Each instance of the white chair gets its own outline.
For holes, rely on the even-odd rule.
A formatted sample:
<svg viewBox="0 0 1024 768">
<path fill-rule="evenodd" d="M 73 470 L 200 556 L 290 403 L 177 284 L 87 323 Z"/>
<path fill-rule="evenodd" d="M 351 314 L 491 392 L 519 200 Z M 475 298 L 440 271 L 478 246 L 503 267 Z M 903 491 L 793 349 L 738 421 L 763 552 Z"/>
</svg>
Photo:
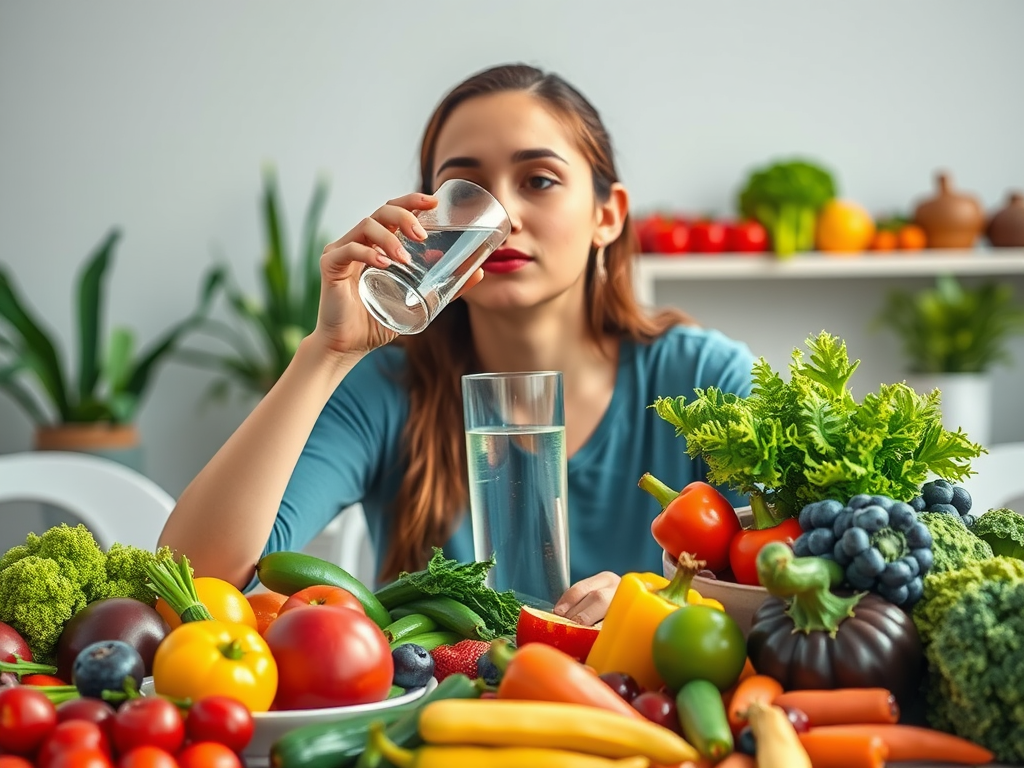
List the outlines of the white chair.
<svg viewBox="0 0 1024 768">
<path fill-rule="evenodd" d="M 961 483 L 972 496 L 972 512 L 977 516 L 991 509 L 1009 506 L 1019 512 L 1024 514 L 1024 505 L 1018 500 L 1024 500 L 1024 443 L 1005 443 L 988 446 L 989 452 L 971 461 L 972 470 L 977 473 Z"/>
<path fill-rule="evenodd" d="M 309 553 L 338 564 L 361 582 L 372 589 L 376 583 L 376 556 L 371 542 L 362 504 L 355 504 L 342 510 L 304 550 Z"/>
<path fill-rule="evenodd" d="M 111 460 L 83 453 L 35 451 L 31 452 L 0 455 L 0 503 L 24 501 L 42 503 L 66 510 L 88 527 L 104 550 L 116 542 L 154 550 L 163 527 L 176 501 L 155 483 L 138 472 Z"/>
</svg>

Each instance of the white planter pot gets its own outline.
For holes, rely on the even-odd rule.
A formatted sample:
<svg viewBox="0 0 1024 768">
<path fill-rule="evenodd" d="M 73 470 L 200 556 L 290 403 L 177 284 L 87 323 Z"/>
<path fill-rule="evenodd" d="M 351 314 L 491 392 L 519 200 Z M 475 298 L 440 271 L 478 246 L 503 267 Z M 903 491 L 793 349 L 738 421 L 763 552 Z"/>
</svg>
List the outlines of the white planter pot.
<svg viewBox="0 0 1024 768">
<path fill-rule="evenodd" d="M 906 376 L 907 384 L 923 395 L 937 388 L 941 393 L 941 409 L 944 427 L 952 432 L 962 428 L 972 442 L 987 446 L 991 443 L 992 408 L 990 375 L 983 373 L 949 373 L 945 374 L 915 374 Z"/>
</svg>

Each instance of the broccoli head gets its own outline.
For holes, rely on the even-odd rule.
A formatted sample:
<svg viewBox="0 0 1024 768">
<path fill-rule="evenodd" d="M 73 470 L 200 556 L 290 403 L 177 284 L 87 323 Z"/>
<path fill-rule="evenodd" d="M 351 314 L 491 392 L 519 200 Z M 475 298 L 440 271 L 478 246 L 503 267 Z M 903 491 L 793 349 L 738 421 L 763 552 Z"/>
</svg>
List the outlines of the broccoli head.
<svg viewBox="0 0 1024 768">
<path fill-rule="evenodd" d="M 930 673 L 936 683 L 929 697 L 929 718 L 933 726 L 959 735 L 991 750 L 999 761 L 1014 764 L 1024 763 L 1024 611 L 1024 578 L 1004 578 L 987 581 L 970 587 L 948 610 L 937 626 L 927 653 Z"/>
<path fill-rule="evenodd" d="M 106 580 L 105 556 L 90 530 L 83 523 L 72 527 L 62 523 L 47 530 L 39 538 L 39 546 L 36 555 L 56 562 L 64 574 L 88 596 L 94 587 Z"/>
<path fill-rule="evenodd" d="M 162 547 L 155 553 L 129 545 L 114 543 L 106 554 L 106 579 L 101 585 L 100 591 L 90 595 L 90 601 L 111 597 L 130 597 L 152 606 L 156 600 L 156 593 L 148 586 L 149 580 L 146 568 L 150 562 L 168 561 L 173 562 L 173 556 L 169 547 Z"/>
<path fill-rule="evenodd" d="M 932 535 L 933 564 L 930 573 L 939 573 L 959 569 L 971 561 L 990 559 L 994 555 L 992 547 L 986 542 L 976 536 L 968 529 L 959 516 L 941 512 L 927 512 L 919 515 L 918 519 L 926 526 Z"/>
<path fill-rule="evenodd" d="M 1001 508 L 988 511 L 979 517 L 971 530 L 978 537 L 990 544 L 994 554 L 1024 560 L 1024 517 L 1011 509 Z"/>
<path fill-rule="evenodd" d="M 10 564 L 0 572 L 0 620 L 12 626 L 25 640 L 32 652 L 34 662 L 52 663 L 57 642 L 66 622 L 86 605 L 84 593 L 57 561 L 30 554 Z"/>
<path fill-rule="evenodd" d="M 960 569 L 937 573 L 929 573 L 925 578 L 923 596 L 914 607 L 912 617 L 923 645 L 927 647 L 934 633 L 948 611 L 968 589 L 990 581 L 1024 581 L 1024 561 L 1003 557 L 994 557 L 990 559 L 970 561 Z"/>
</svg>

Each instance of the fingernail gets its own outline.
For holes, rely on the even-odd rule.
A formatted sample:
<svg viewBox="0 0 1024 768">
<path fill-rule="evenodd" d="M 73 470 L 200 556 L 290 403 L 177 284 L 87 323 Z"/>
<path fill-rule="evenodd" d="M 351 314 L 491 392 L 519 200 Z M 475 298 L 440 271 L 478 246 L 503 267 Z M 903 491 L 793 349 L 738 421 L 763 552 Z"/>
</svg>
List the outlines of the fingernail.
<svg viewBox="0 0 1024 768">
<path fill-rule="evenodd" d="M 388 267 L 393 263 L 392 259 L 383 254 L 378 254 L 377 259 L 378 264 L 383 267 Z"/>
<path fill-rule="evenodd" d="M 397 252 L 401 260 L 411 263 L 412 257 L 410 253 L 403 247 L 400 245 Z"/>
<path fill-rule="evenodd" d="M 418 238 L 424 239 L 428 236 L 424 228 L 418 223 L 413 224 L 413 232 Z"/>
<path fill-rule="evenodd" d="M 559 603 L 561 604 L 556 605 L 552 610 L 553 613 L 560 616 L 564 615 L 567 610 L 568 606 L 565 604 Z"/>
</svg>

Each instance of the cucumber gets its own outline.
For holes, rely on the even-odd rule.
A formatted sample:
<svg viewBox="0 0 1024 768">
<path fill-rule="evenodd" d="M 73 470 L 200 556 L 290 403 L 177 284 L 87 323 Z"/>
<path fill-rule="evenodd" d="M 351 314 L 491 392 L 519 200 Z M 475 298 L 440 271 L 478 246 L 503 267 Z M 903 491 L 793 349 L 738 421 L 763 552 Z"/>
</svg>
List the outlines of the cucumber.
<svg viewBox="0 0 1024 768">
<path fill-rule="evenodd" d="M 394 621 L 382 630 L 390 645 L 409 636 L 435 631 L 439 625 L 431 618 L 423 614 L 413 613 Z"/>
<path fill-rule="evenodd" d="M 389 613 L 371 591 L 357 579 L 339 566 L 306 553 L 282 551 L 265 554 L 255 566 L 258 580 L 270 590 L 283 594 L 289 595 L 311 586 L 328 585 L 340 587 L 350 592 L 360 602 L 369 618 L 382 629 L 392 622 Z"/>
<path fill-rule="evenodd" d="M 340 768 L 353 765 L 365 748 L 370 724 L 378 721 L 386 723 L 388 736 L 398 743 L 407 742 L 418 734 L 418 715 L 422 707 L 433 701 L 452 698 L 477 698 L 481 689 L 465 675 L 455 674 L 449 676 L 432 691 L 410 703 L 351 717 L 335 722 L 303 726 L 287 733 L 274 742 L 270 751 L 270 768 Z"/>
<path fill-rule="evenodd" d="M 483 618 L 469 607 L 451 597 L 437 595 L 407 602 L 401 607 L 405 610 L 424 615 L 435 621 L 442 628 L 459 633 L 465 638 L 488 640 L 494 639 L 494 633 L 487 627 Z"/>
<path fill-rule="evenodd" d="M 382 587 L 375 592 L 377 599 L 389 610 L 401 605 L 411 600 L 417 599 L 426 596 L 423 592 L 413 585 L 408 578 L 400 577 L 394 581 Z M 419 571 L 412 575 L 424 575 L 427 571 Z"/>
<path fill-rule="evenodd" d="M 717 686 L 707 680 L 697 679 L 687 683 L 677 692 L 676 700 L 678 715 L 684 736 L 702 756 L 717 762 L 723 759 L 733 751 L 734 742 L 722 696 Z"/>
<path fill-rule="evenodd" d="M 460 633 L 449 631 L 435 631 L 409 635 L 404 637 L 389 644 L 391 651 L 402 645 L 410 643 L 420 646 L 427 651 L 431 651 L 440 646 L 454 644 L 465 638 Z"/>
</svg>

